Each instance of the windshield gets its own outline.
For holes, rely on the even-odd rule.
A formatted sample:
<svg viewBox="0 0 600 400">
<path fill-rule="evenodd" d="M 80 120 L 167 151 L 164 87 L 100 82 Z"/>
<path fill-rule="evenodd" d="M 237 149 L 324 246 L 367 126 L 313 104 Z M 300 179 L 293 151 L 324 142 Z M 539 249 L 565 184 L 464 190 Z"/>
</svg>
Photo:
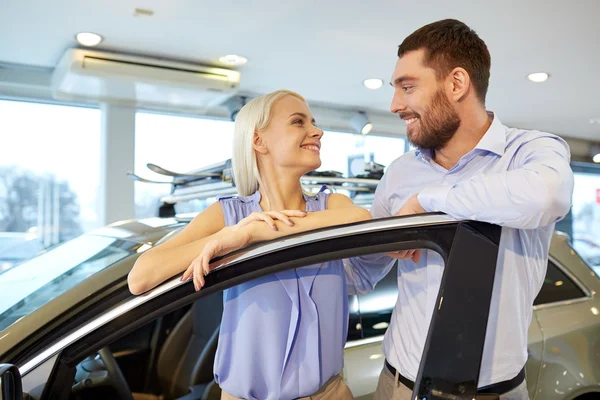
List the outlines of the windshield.
<svg viewBox="0 0 600 400">
<path fill-rule="evenodd" d="M 90 235 L 83 235 L 54 248 L 1 274 L 0 279 L 0 331 L 5 329 L 19 319 L 37 309 L 96 273 L 135 252 L 136 243 L 130 242 L 115 238 Z"/>
</svg>

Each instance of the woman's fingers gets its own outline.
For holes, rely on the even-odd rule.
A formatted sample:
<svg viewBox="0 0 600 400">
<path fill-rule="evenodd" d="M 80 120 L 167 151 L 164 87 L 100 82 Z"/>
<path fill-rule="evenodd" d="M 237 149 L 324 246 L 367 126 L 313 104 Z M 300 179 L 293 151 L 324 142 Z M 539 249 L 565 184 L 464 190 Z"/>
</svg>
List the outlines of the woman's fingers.
<svg viewBox="0 0 600 400">
<path fill-rule="evenodd" d="M 294 224 L 292 220 L 283 212 L 278 212 L 272 211 L 274 212 L 269 212 L 265 213 L 275 220 L 279 220 L 283 222 L 287 225 L 290 226 L 294 226 Z"/>
<path fill-rule="evenodd" d="M 282 213 L 290 217 L 304 217 L 308 214 L 304 211 L 296 210 L 283 210 Z"/>
</svg>

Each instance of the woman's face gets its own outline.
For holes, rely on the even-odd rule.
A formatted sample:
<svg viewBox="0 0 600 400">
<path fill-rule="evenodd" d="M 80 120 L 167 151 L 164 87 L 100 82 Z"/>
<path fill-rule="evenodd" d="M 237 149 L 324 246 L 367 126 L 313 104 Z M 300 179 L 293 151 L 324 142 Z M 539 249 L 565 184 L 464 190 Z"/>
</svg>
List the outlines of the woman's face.
<svg viewBox="0 0 600 400">
<path fill-rule="evenodd" d="M 296 170 L 299 174 L 303 174 L 319 168 L 321 164 L 320 153 L 321 144 L 320 140 L 323 135 L 323 131 L 315 126 L 315 121 L 306 103 L 294 96 L 288 95 L 276 101 L 271 110 L 271 120 L 266 129 L 256 133 L 254 142 L 254 146 L 259 156 L 270 159 L 269 163 L 276 167 Z"/>
</svg>

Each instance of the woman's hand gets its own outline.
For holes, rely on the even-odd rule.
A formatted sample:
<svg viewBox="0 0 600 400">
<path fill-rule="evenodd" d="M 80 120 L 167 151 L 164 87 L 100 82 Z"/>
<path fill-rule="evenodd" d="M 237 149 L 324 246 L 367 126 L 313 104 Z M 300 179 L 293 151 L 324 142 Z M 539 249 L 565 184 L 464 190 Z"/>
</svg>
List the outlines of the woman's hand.
<svg viewBox="0 0 600 400">
<path fill-rule="evenodd" d="M 205 285 L 204 277 L 210 272 L 210 260 L 219 256 L 227 254 L 242 248 L 251 243 L 252 239 L 251 231 L 249 228 L 249 224 L 256 221 L 265 221 L 273 230 L 277 230 L 274 220 L 279 220 L 290 226 L 295 226 L 290 217 L 303 217 L 307 214 L 301 211 L 285 210 L 280 212 L 254 212 L 234 226 L 226 227 L 212 236 L 214 238 L 206 243 L 200 255 L 194 259 L 182 276 L 180 280 L 184 281 L 193 278 L 195 290 L 198 290 Z"/>
<path fill-rule="evenodd" d="M 254 212 L 247 217 L 243 219 L 237 224 L 233 227 L 241 228 L 255 221 L 263 221 L 267 223 L 273 230 L 278 231 L 277 227 L 274 220 L 278 220 L 283 222 L 287 225 L 293 227 L 294 223 L 289 217 L 299 217 L 301 218 L 306 216 L 306 212 L 301 211 L 297 210 L 284 210 L 279 212 L 274 211 L 266 212 Z"/>
<path fill-rule="evenodd" d="M 181 278 L 183 282 L 193 277 L 194 286 L 197 291 L 205 285 L 204 276 L 208 274 L 210 260 L 214 258 L 234 251 L 244 247 L 250 242 L 250 235 L 248 229 L 234 229 L 234 227 L 225 227 L 220 231 L 213 235 L 213 239 L 208 241 L 205 245 L 199 256 L 194 259 Z"/>
</svg>

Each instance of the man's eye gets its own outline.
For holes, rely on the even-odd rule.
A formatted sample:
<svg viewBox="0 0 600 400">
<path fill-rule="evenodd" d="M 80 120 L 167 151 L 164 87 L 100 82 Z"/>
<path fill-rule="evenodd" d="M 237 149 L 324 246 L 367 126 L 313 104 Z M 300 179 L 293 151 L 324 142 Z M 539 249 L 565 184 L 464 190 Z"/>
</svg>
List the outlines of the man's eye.
<svg viewBox="0 0 600 400">
<path fill-rule="evenodd" d="M 402 90 L 406 92 L 410 90 L 411 88 L 412 90 L 412 86 L 404 86 L 403 85 Z"/>
</svg>

